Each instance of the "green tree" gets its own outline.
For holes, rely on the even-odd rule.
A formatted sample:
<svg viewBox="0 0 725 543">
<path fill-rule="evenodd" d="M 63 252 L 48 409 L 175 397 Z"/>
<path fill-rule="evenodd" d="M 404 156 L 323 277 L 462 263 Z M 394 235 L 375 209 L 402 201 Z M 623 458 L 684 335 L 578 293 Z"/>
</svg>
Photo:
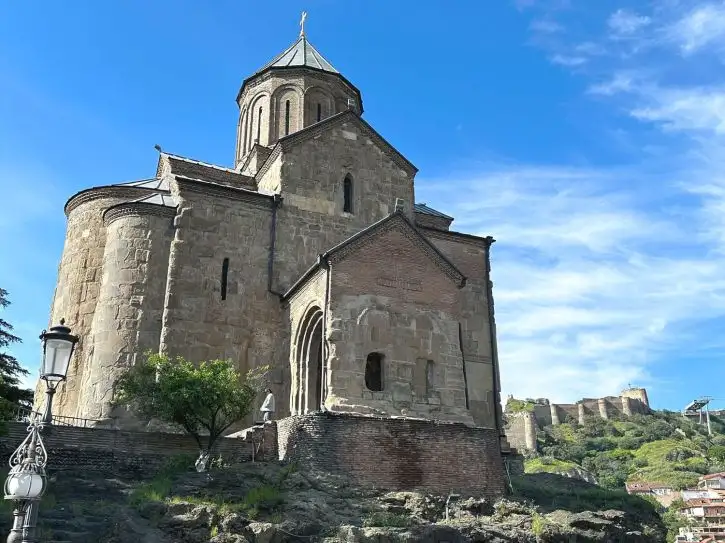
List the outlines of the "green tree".
<svg viewBox="0 0 725 543">
<path fill-rule="evenodd" d="M 266 367 L 255 369 L 243 376 L 235 370 L 230 361 L 212 360 L 195 364 L 181 357 L 171 358 L 157 354 L 149 354 L 145 361 L 126 370 L 116 382 L 116 405 L 127 406 L 139 416 L 149 419 L 153 418 L 179 425 L 195 439 L 202 453 L 211 454 L 217 441 L 230 426 L 242 419 L 251 412 L 256 395 L 261 390 Z"/>
<path fill-rule="evenodd" d="M 4 350 L 13 343 L 20 343 L 21 339 L 13 334 L 13 326 L 0 317 L 0 415 L 4 418 L 11 414 L 16 404 L 31 406 L 33 399 L 33 391 L 19 387 L 21 377 L 28 375 L 28 371 L 20 365 L 16 358 Z M 0 308 L 5 308 L 9 306 L 8 292 L 0 287 Z"/>
</svg>

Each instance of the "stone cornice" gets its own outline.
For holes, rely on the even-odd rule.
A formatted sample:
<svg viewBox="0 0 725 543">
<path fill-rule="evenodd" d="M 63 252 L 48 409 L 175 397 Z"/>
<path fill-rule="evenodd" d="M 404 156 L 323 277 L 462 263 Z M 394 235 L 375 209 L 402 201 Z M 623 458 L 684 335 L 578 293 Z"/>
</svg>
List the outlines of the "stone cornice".
<svg viewBox="0 0 725 543">
<path fill-rule="evenodd" d="M 143 202 L 125 202 L 110 207 L 103 213 L 104 225 L 108 226 L 112 222 L 123 217 L 130 216 L 145 216 L 150 215 L 173 218 L 176 214 L 176 208 Z"/>
<path fill-rule="evenodd" d="M 246 189 L 230 187 L 195 179 L 177 176 L 175 178 L 179 185 L 179 189 L 200 194 L 215 196 L 222 198 L 245 202 L 266 208 L 272 208 L 274 199 L 273 195 L 264 194 Z"/>
<path fill-rule="evenodd" d="M 70 197 L 65 204 L 64 211 L 67 216 L 76 208 L 84 203 L 100 198 L 113 197 L 135 199 L 160 192 L 156 189 L 118 185 L 110 185 L 108 186 L 94 187 L 83 190 Z"/>
<path fill-rule="evenodd" d="M 417 225 L 418 228 L 424 236 L 470 244 L 488 249 L 495 241 L 495 239 L 489 236 L 485 237 L 476 236 L 453 231 L 446 231 L 422 225 Z"/>
</svg>

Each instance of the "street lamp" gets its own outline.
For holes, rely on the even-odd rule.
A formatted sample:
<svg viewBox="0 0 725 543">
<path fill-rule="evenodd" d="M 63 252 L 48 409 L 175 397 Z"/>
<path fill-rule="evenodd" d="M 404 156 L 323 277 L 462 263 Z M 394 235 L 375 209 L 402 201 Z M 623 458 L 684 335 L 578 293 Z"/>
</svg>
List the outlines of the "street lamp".
<svg viewBox="0 0 725 543">
<path fill-rule="evenodd" d="M 4 491 L 6 500 L 12 500 L 14 505 L 13 515 L 14 517 L 13 526 L 7 539 L 7 543 L 32 543 L 36 542 L 35 531 L 37 521 L 38 503 L 46 489 L 47 483 L 45 468 L 47 461 L 47 452 L 44 446 L 40 433 L 42 425 L 38 423 L 37 418 L 33 418 L 28 428 L 28 434 L 25 439 L 12 455 L 9 462 L 11 468 L 5 483 Z"/>
<path fill-rule="evenodd" d="M 57 388 L 58 384 L 66 379 L 69 363 L 76 344 L 79 338 L 70 334 L 71 330 L 65 326 L 65 320 L 61 319 L 60 324 L 51 328 L 49 332 L 44 330 L 40 336 L 43 348 L 43 358 L 39 377 L 46 382 L 46 393 L 47 397 L 44 415 L 42 421 L 43 426 L 52 424 L 52 400 Z"/>
</svg>

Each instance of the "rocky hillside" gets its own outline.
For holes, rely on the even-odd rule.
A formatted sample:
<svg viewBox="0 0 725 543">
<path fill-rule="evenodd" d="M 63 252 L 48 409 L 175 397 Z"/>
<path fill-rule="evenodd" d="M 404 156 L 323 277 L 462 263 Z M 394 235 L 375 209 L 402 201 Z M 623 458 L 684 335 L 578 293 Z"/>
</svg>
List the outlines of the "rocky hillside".
<svg viewBox="0 0 725 543">
<path fill-rule="evenodd" d="M 712 419 L 713 436 L 708 436 L 706 428 L 682 417 L 679 413 L 662 411 L 647 415 L 636 415 L 618 420 L 606 420 L 596 417 L 588 418 L 582 426 L 573 421 L 545 428 L 538 435 L 539 454 L 529 456 L 526 462 L 526 473 L 551 472 L 582 478 L 611 489 L 622 489 L 627 481 L 642 481 L 668 484 L 677 489 L 693 486 L 701 475 L 725 470 L 725 425 L 717 418 Z"/>
<path fill-rule="evenodd" d="M 50 489 L 40 508 L 40 541 L 59 543 L 213 543 L 352 542 L 533 542 L 664 542 L 664 528 L 650 503 L 583 482 L 549 474 L 530 475 L 513 480 L 514 494 L 494 504 L 475 497 L 438 496 L 409 492 L 380 492 L 353 487 L 346 480 L 321 473 L 304 473 L 291 466 L 257 463 L 216 467 L 208 474 L 198 474 L 188 469 L 189 459 L 181 459 L 147 480 L 134 473 L 103 474 L 86 471 L 63 471 L 51 476 Z M 3 531 L 10 527 L 10 508 L 5 503 Z"/>
</svg>

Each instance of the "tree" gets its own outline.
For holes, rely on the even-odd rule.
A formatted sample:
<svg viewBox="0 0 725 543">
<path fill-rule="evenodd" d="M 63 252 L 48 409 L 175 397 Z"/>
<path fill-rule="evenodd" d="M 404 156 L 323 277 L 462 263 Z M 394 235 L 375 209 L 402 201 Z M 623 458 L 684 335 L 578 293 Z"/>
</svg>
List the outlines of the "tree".
<svg viewBox="0 0 725 543">
<path fill-rule="evenodd" d="M 12 344 L 22 342 L 20 338 L 12 334 L 13 326 L 0 317 L 0 401 L 0 410 L 4 416 L 13 410 L 15 404 L 30 406 L 33 400 L 33 390 L 20 388 L 20 378 L 29 374 L 27 370 L 21 366 L 17 359 L 3 350 Z M 5 308 L 9 306 L 8 292 L 0 287 L 0 308 Z"/>
<path fill-rule="evenodd" d="M 216 442 L 230 426 L 239 421 L 251 412 L 254 400 L 263 383 L 262 377 L 268 368 L 264 367 L 253 370 L 242 376 L 234 369 L 230 361 L 212 360 L 195 364 L 181 357 L 172 358 L 158 354 L 148 354 L 145 361 L 126 370 L 116 382 L 116 394 L 115 405 L 129 407 L 133 412 L 146 419 L 154 418 L 179 425 L 196 440 L 202 454 L 200 458 L 211 453 Z"/>
</svg>

